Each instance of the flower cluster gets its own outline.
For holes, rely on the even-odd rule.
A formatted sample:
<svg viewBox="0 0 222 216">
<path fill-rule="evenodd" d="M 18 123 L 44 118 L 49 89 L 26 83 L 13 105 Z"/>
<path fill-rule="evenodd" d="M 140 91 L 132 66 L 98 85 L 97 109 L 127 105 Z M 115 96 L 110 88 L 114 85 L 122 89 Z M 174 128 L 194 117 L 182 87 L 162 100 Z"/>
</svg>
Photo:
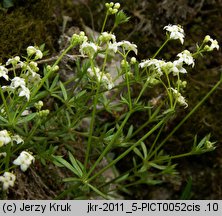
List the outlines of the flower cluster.
<svg viewBox="0 0 222 216">
<path fill-rule="evenodd" d="M 78 44 L 82 44 L 84 42 L 88 40 L 87 36 L 85 36 L 85 33 L 81 31 L 79 34 L 73 34 L 71 40 L 71 44 L 74 46 Z"/>
<path fill-rule="evenodd" d="M 15 77 L 11 80 L 11 84 L 8 86 L 2 86 L 2 89 L 6 91 L 14 93 L 17 88 L 18 92 L 19 97 L 23 97 L 24 95 L 29 101 L 30 95 L 30 91 L 26 86 L 25 79 L 23 79 L 25 78 Z"/>
<path fill-rule="evenodd" d="M 109 13 L 112 14 L 116 14 L 117 13 L 119 8 L 120 8 L 120 4 L 119 3 L 115 3 L 115 4 L 112 2 L 108 3 L 105 4 L 105 5 L 107 8 Z"/>
<path fill-rule="evenodd" d="M 100 36 L 99 37 L 99 41 L 102 43 L 106 43 L 112 40 L 113 43 L 116 42 L 116 36 L 113 34 L 106 32 L 102 32 Z"/>
<path fill-rule="evenodd" d="M 95 54 L 98 50 L 99 48 L 95 43 L 91 42 L 88 42 L 86 41 L 82 43 L 80 47 L 80 50 L 79 50 L 82 55 L 86 55 L 90 58 L 93 58 Z"/>
<path fill-rule="evenodd" d="M 189 106 L 188 105 L 185 99 L 177 89 L 171 88 L 171 89 L 173 93 L 173 95 L 178 103 L 183 106 L 185 106 L 185 108 Z"/>
<path fill-rule="evenodd" d="M 179 39 L 182 45 L 184 43 L 184 39 L 185 35 L 184 36 L 184 31 L 181 26 L 177 25 L 173 25 L 169 24 L 169 25 L 164 27 L 165 30 L 169 32 L 169 39 L 175 40 Z"/>
<path fill-rule="evenodd" d="M 27 49 L 27 54 L 30 59 L 33 55 L 34 57 L 34 61 L 25 61 L 21 61 L 19 56 L 15 56 L 14 58 L 10 58 L 6 63 L 6 66 L 8 66 L 12 65 L 14 69 L 17 67 L 22 69 L 22 72 L 19 77 L 17 76 L 11 79 L 9 79 L 8 72 L 10 71 L 6 67 L 1 65 L 0 68 L 0 77 L 2 77 L 8 81 L 12 81 L 9 85 L 1 87 L 3 91 L 7 91 L 9 94 L 13 93 L 13 94 L 17 93 L 19 97 L 26 97 L 27 101 L 28 99 L 29 101 L 31 92 L 30 91 L 31 88 L 39 83 L 40 83 L 41 79 L 40 75 L 37 73 L 39 70 L 38 65 L 35 61 L 35 60 L 40 59 L 44 56 L 43 55 L 41 51 L 35 47 L 31 46 L 30 45 Z"/>
<path fill-rule="evenodd" d="M 108 90 L 112 89 L 114 86 L 114 82 L 113 84 L 112 78 L 109 73 L 105 73 L 101 72 L 99 68 L 97 67 L 93 67 L 95 68 L 88 68 L 87 73 L 88 71 L 89 77 L 90 77 L 94 78 L 95 76 L 96 80 L 97 80 L 105 85 Z"/>
<path fill-rule="evenodd" d="M 14 135 L 9 132 L 6 130 L 1 130 L 0 133 L 0 147 L 4 147 L 2 146 L 9 144 L 10 142 L 12 146 L 14 141 L 16 144 L 20 144 L 24 143 L 24 141 L 20 136 L 16 134 Z M 14 160 L 13 164 L 18 165 L 19 165 L 22 171 L 26 171 L 27 169 L 34 160 L 34 157 L 30 154 L 27 152 L 23 151 L 20 155 L 16 160 Z M 2 177 L 1 175 L 0 178 L 0 182 L 4 183 L 3 184 L 3 190 L 6 190 L 10 187 L 8 186 L 13 186 L 16 178 L 15 175 L 9 172 L 5 172 Z M 0 152 L 0 157 L 6 157 L 8 153 L 4 152 Z"/>
<path fill-rule="evenodd" d="M 14 141 L 18 144 L 22 143 L 24 142 L 22 138 L 18 135 L 12 135 L 6 130 L 1 130 L 0 133 L 0 147 L 1 147 L 8 144 L 9 143 L 13 141 Z"/>
</svg>

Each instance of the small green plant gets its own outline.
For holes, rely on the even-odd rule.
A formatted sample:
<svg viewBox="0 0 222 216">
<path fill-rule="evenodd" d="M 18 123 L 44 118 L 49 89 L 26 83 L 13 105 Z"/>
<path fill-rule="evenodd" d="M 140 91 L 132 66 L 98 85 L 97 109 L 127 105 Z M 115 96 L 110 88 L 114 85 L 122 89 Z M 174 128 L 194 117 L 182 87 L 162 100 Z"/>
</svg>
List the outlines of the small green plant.
<svg viewBox="0 0 222 216">
<path fill-rule="evenodd" d="M 58 168 L 65 167 L 72 173 L 63 180 L 67 185 L 67 190 L 55 198 L 60 199 L 67 195 L 74 199 L 100 197 L 107 199 L 118 197 L 119 191 L 128 192 L 129 188 L 137 184 L 160 184 L 162 175 L 176 175 L 175 164 L 171 164 L 174 159 L 215 150 L 215 143 L 210 141 L 210 135 L 205 136 L 199 143 L 195 136 L 193 148 L 188 152 L 175 155 L 164 154 L 163 147 L 175 132 L 198 108 L 212 93 L 220 85 L 222 78 L 210 91 L 186 116 L 170 133 L 167 137 L 163 138 L 162 133 L 167 124 L 177 112 L 180 107 L 187 108 L 188 102 L 183 95 L 187 83 L 183 78 L 187 72 L 187 67 L 194 67 L 196 59 L 205 53 L 219 48 L 217 41 L 208 36 L 198 45 L 194 54 L 185 49 L 177 55 L 175 61 L 161 60 L 157 58 L 160 51 L 173 40 L 179 40 L 180 44 L 184 43 L 184 31 L 182 27 L 177 25 L 169 25 L 165 27 L 166 33 L 166 40 L 156 53 L 148 59 L 139 61 L 135 58 L 138 52 L 136 44 L 127 41 L 118 41 L 113 31 L 129 19 L 123 11 L 119 10 L 120 3 L 106 3 L 106 16 L 99 36 L 93 41 L 88 39 L 84 32 L 72 35 L 68 46 L 57 59 L 53 65 L 47 65 L 40 71 L 37 61 L 43 57 L 43 47 L 28 46 L 27 51 L 27 57 L 13 57 L 4 64 L 0 65 L 1 86 L 0 91 L 1 99 L 0 112 L 0 181 L 3 185 L 4 192 L 14 185 L 16 178 L 14 171 L 18 165 L 24 173 L 35 160 L 40 160 L 46 167 L 48 163 L 54 163 Z M 72 56 L 73 49 L 80 51 L 78 55 L 73 56 L 76 62 L 76 69 L 71 78 L 63 83 L 60 79 L 59 70 L 59 64 L 66 55 Z M 84 157 L 80 157 L 76 152 L 74 143 L 81 137 L 81 149 Z M 114 23 L 111 31 L 105 31 L 107 19 L 115 15 Z M 118 168 L 119 162 L 127 159 L 129 168 L 121 173 Z M 131 119 L 140 113 L 144 116 L 145 121 L 132 123 Z M 144 101 L 144 93 L 158 88 L 158 94 L 148 96 Z M 100 116 L 102 112 L 112 116 L 112 121 Z M 59 149 L 62 144 L 68 153 L 62 156 Z M 110 179 L 103 174 L 108 170 L 113 174 Z M 52 105 L 47 107 L 48 98 L 54 99 Z M 133 86 L 141 86 L 140 90 L 134 93 Z M 113 61 L 116 67 L 110 67 Z"/>
</svg>

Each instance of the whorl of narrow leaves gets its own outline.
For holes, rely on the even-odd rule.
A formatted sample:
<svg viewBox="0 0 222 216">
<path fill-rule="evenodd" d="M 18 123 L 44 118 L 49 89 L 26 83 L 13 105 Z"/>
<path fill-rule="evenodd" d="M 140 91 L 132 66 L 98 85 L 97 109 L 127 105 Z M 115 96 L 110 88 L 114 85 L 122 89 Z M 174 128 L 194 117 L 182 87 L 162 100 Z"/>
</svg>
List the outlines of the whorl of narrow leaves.
<svg viewBox="0 0 222 216">
<path fill-rule="evenodd" d="M 115 19 L 115 26 L 118 26 L 120 24 L 125 23 L 129 21 L 130 17 L 129 17 L 121 10 L 116 14 Z"/>
</svg>

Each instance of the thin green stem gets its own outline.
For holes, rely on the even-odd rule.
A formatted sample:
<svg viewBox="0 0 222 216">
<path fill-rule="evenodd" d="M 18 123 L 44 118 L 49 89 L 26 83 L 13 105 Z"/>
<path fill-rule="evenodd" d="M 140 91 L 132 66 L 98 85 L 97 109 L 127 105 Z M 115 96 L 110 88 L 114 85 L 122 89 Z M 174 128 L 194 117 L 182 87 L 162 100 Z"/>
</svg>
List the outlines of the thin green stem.
<svg viewBox="0 0 222 216">
<path fill-rule="evenodd" d="M 155 112 L 150 116 L 148 121 L 147 121 L 143 124 L 132 134 L 130 138 L 132 138 L 133 137 L 146 127 L 146 126 L 152 122 L 160 111 L 160 110 L 163 105 L 163 103 L 157 108 L 156 108 Z"/>
<path fill-rule="evenodd" d="M 143 87 L 138 96 L 135 102 L 137 104 L 139 100 L 144 92 L 148 85 L 148 79 L 147 79 L 144 85 L 143 86 Z"/>
<path fill-rule="evenodd" d="M 122 123 L 118 129 L 116 133 L 109 144 L 108 144 L 99 157 L 93 165 L 92 167 L 87 174 L 87 179 L 90 175 L 95 169 L 100 162 L 109 151 L 113 144 L 116 140 L 117 138 L 120 134 L 123 128 L 127 122 L 131 114 L 131 112 L 128 112 L 125 118 Z"/>
<path fill-rule="evenodd" d="M 155 155 L 160 148 L 162 148 L 162 147 L 175 132 L 189 119 L 191 115 L 195 113 L 197 109 L 201 106 L 218 87 L 221 84 L 222 80 L 222 73 L 220 79 L 214 86 L 196 106 L 185 116 L 182 120 L 169 134 L 160 144 L 150 155 L 148 158 L 149 159 L 154 155 Z"/>
<path fill-rule="evenodd" d="M 159 53 L 168 42 L 170 39 L 168 37 L 167 39 L 157 51 L 153 56 L 152 59 L 154 59 Z"/>
<path fill-rule="evenodd" d="M 48 72 L 41 80 L 40 84 L 36 86 L 33 90 L 32 95 L 31 93 L 31 98 L 34 98 L 36 94 L 37 94 L 39 90 L 43 85 L 45 82 L 54 71 L 55 70 L 53 70 L 55 66 L 59 64 L 59 63 L 62 59 L 75 45 L 71 44 L 68 48 L 64 50 L 64 51 L 59 57 L 53 65 L 51 70 L 49 71 Z M 29 101 L 28 101 L 24 104 L 23 108 L 22 108 L 17 116 L 17 118 L 20 117 L 22 112 L 28 107 Z"/>
<path fill-rule="evenodd" d="M 91 148 L 92 138 L 94 127 L 95 118 L 96 112 L 97 103 L 99 98 L 99 94 L 101 82 L 100 83 L 101 78 L 101 76 L 97 82 L 97 85 L 96 94 L 93 101 L 93 106 L 92 117 L 90 123 L 89 135 L 87 145 L 86 154 L 84 163 L 84 167 L 86 168 L 89 160 L 89 157 Z M 91 58 L 91 67 L 94 73 L 95 74 L 96 74 L 95 71 L 93 60 Z"/>
<path fill-rule="evenodd" d="M 129 76 L 127 68 L 127 66 L 125 66 L 125 71 L 126 81 L 128 93 L 129 108 L 130 111 L 132 111 L 132 103 L 131 94 L 130 87 Z M 127 64 L 126 57 L 125 55 L 124 60 L 124 64 L 126 65 Z"/>
<path fill-rule="evenodd" d="M 102 174 L 104 172 L 109 168 L 116 164 L 118 161 L 122 159 L 127 155 L 137 146 L 143 141 L 146 139 L 155 131 L 163 124 L 165 123 L 166 119 L 167 118 L 164 118 L 150 130 L 140 139 L 134 144 L 125 151 L 114 160 L 105 167 L 98 172 L 90 178 L 89 177 L 88 182 L 89 182 L 93 180 L 98 176 Z"/>
<path fill-rule="evenodd" d="M 167 72 L 165 72 L 167 80 L 168 85 L 168 89 L 166 88 L 168 95 L 168 96 L 170 100 L 170 106 L 172 110 L 173 107 L 173 102 L 172 93 L 170 80 L 168 75 Z M 168 90 L 169 88 L 169 92 Z"/>
<path fill-rule="evenodd" d="M 109 16 L 109 12 L 107 10 L 106 14 L 103 24 L 101 31 L 101 33 L 104 31 L 107 20 L 108 16 Z"/>
</svg>

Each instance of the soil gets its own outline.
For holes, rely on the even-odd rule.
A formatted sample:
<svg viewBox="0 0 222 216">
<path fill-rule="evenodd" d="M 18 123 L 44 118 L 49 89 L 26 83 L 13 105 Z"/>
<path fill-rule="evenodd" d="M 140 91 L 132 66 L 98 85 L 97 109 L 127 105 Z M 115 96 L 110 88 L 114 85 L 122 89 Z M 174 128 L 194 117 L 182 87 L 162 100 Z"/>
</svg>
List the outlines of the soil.
<svg viewBox="0 0 222 216">
<path fill-rule="evenodd" d="M 174 179 L 163 177 L 164 184 L 151 186 L 143 185 L 130 188 L 131 194 L 121 194 L 126 199 L 222 199 L 222 132 L 221 127 L 222 111 L 222 85 L 217 90 L 203 105 L 176 133 L 163 149 L 170 154 L 187 151 L 192 145 L 194 137 L 197 133 L 200 138 L 211 132 L 212 141 L 217 141 L 217 147 L 215 151 L 201 155 L 189 157 L 173 161 L 176 165 L 180 177 Z M 146 1 L 130 0 L 120 2 L 124 10 L 131 18 L 128 25 L 116 30 L 118 40 L 128 40 L 138 45 L 140 60 L 148 58 L 154 53 L 164 40 L 163 27 L 169 24 L 179 24 L 184 27 L 186 34 L 185 44 L 181 47 L 178 43 L 173 43 L 162 51 L 159 57 L 168 59 L 184 49 L 194 49 L 193 44 L 202 41 L 207 33 L 217 40 L 222 45 L 222 24 L 222 4 L 222 0 L 203 0 L 199 1 L 189 0 L 152 0 Z M 0 15 L 0 28 L 5 30 L 0 36 L 0 56 L 2 61 L 11 55 L 22 54 L 28 45 L 45 43 L 51 57 L 60 51 L 59 39 L 64 30 L 67 33 L 77 27 L 84 30 L 89 28 L 99 32 L 103 17 L 103 6 L 105 1 L 80 0 L 76 1 L 68 0 L 49 1 L 41 0 L 37 2 L 29 0 L 20 2 L 6 12 Z M 8 199 L 53 199 L 55 195 L 63 191 L 65 186 L 59 179 L 51 176 L 65 177 L 68 173 L 59 171 L 51 164 L 47 169 L 38 163 L 25 175 L 18 171 L 18 182 L 8 195 Z M 197 104 L 219 79 L 222 69 L 222 54 L 220 49 L 202 58 L 197 61 L 195 69 L 189 72 L 186 78 L 188 83 L 187 91 L 185 95 L 189 102 L 188 111 L 181 110 L 174 120 L 169 126 L 166 134 Z M 181 196 L 188 183 L 190 183 L 190 190 L 186 196 Z M 64 17 L 69 18 L 63 30 Z"/>
</svg>

